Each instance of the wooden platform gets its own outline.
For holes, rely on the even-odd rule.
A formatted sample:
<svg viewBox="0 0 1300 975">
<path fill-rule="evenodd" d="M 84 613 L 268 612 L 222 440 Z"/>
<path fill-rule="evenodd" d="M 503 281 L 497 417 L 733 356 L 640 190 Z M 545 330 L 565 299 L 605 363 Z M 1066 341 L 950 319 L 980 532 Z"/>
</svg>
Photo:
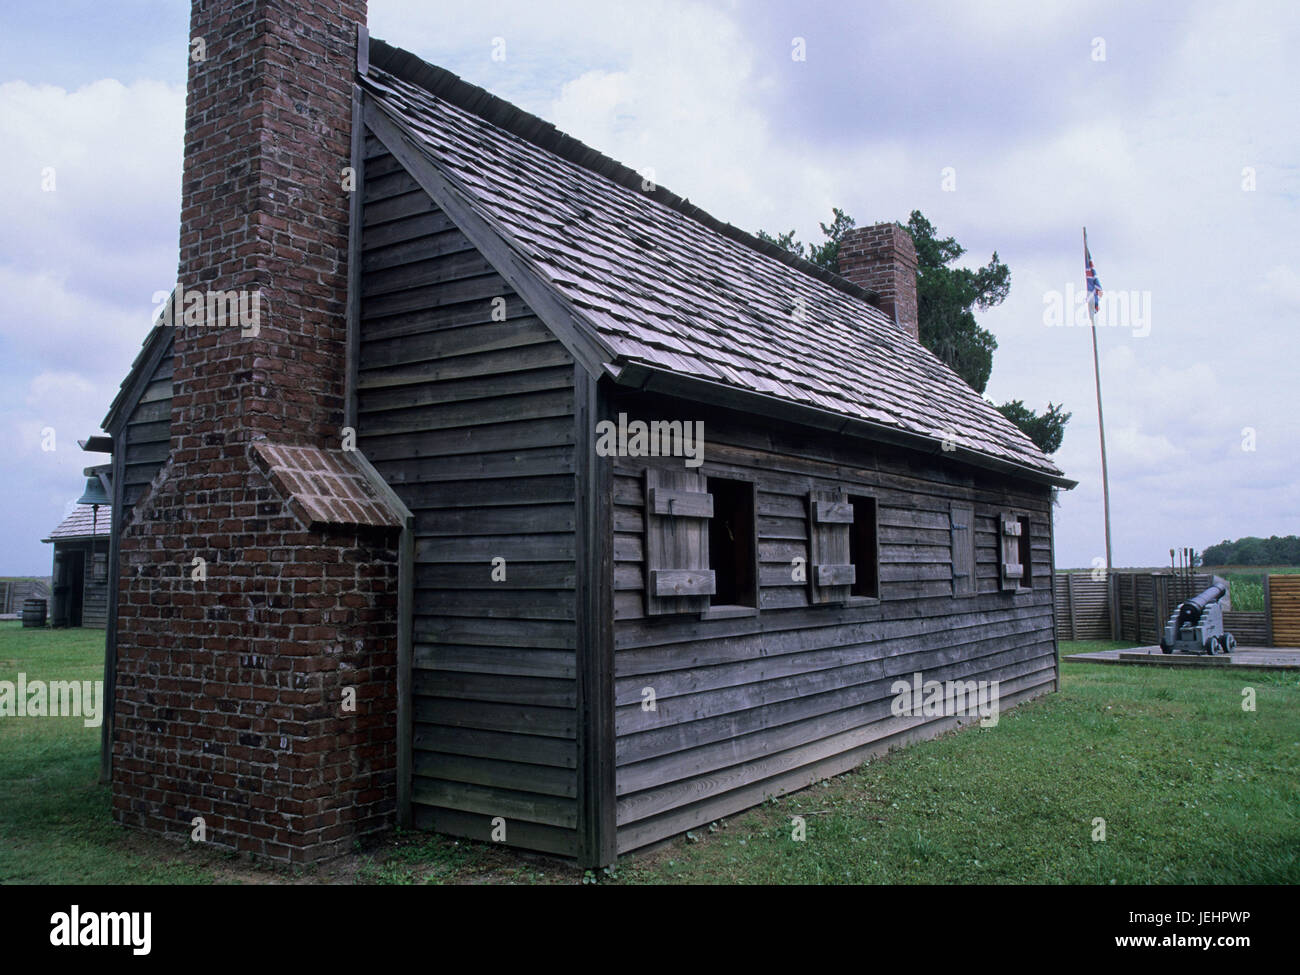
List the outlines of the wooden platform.
<svg viewBox="0 0 1300 975">
<path fill-rule="evenodd" d="M 1241 669 L 1300 670 L 1300 649 L 1278 649 L 1239 646 L 1232 654 L 1211 656 L 1175 653 L 1165 655 L 1158 646 L 1125 650 L 1109 650 L 1063 656 L 1064 661 L 1115 664 L 1185 667 L 1229 667 Z"/>
</svg>

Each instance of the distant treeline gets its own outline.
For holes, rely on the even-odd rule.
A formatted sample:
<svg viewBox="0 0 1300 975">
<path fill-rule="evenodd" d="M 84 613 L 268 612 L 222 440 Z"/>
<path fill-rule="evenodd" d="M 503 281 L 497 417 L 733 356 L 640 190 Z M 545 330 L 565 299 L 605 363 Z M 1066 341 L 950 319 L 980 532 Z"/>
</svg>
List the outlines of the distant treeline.
<svg viewBox="0 0 1300 975">
<path fill-rule="evenodd" d="M 1233 541 L 1224 541 L 1206 548 L 1202 554 L 1202 564 L 1208 566 L 1300 566 L 1300 537 L 1293 535 L 1283 537 L 1273 536 L 1267 539 L 1250 536 Z"/>
</svg>

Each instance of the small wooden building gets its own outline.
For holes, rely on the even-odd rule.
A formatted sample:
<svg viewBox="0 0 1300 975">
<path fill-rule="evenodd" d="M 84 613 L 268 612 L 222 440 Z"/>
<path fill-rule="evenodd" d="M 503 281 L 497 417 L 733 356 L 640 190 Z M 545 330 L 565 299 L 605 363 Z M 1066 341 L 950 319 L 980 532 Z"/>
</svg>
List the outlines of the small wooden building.
<svg viewBox="0 0 1300 975">
<path fill-rule="evenodd" d="M 357 162 L 363 181 L 356 232 L 355 420 L 359 446 L 416 516 L 413 791 L 415 821 L 446 831 L 486 837 L 493 814 L 515 821 L 514 843 L 570 854 L 596 844 L 600 862 L 850 767 L 891 744 L 938 732 L 952 721 L 892 718 L 890 685 L 901 677 L 999 679 L 1004 707 L 1057 686 L 1052 597 L 1052 488 L 1072 483 L 1020 432 L 915 340 L 915 279 L 909 309 L 764 245 L 498 99 L 379 41 L 370 43 Z M 625 418 L 684 433 L 702 426 L 702 462 L 653 454 L 660 442 L 602 453 L 599 424 Z M 506 560 L 501 581 L 493 581 L 492 559 Z"/>
<path fill-rule="evenodd" d="M 52 626 L 106 628 L 109 610 L 109 559 L 112 516 L 109 506 L 78 503 L 43 542 L 53 545 L 53 565 L 49 622 Z"/>
<path fill-rule="evenodd" d="M 1073 485 L 1046 455 L 917 341 L 915 259 L 907 232 L 892 224 L 860 229 L 844 245 L 840 278 L 738 230 L 523 111 L 362 31 L 353 78 L 352 193 L 348 248 L 345 417 L 333 450 L 354 448 L 409 514 L 396 555 L 400 560 L 395 781 L 397 819 L 440 831 L 560 854 L 592 866 L 857 765 L 868 755 L 954 727 L 963 717 L 895 714 L 895 680 L 998 681 L 1002 709 L 1057 688 L 1052 545 L 1053 490 Z M 108 419 L 119 517 L 165 462 L 171 421 L 171 336 L 155 328 Z M 242 640 L 259 624 L 225 615 L 223 642 Z M 127 686 L 117 697 L 123 715 L 143 694 Z M 198 650 L 186 656 L 189 675 L 208 667 Z"/>
</svg>

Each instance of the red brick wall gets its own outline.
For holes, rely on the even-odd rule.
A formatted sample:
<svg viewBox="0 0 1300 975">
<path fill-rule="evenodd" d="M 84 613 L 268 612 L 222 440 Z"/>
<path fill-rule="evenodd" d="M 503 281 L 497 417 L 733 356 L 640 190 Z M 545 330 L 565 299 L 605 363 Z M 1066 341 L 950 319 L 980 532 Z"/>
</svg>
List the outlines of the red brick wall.
<svg viewBox="0 0 1300 975">
<path fill-rule="evenodd" d="M 919 338 L 917 283 L 917 261 L 914 243 L 908 230 L 894 222 L 853 229 L 843 238 L 839 254 L 839 272 L 841 276 L 880 295 L 882 311 L 897 319 L 900 325 L 914 337 Z"/>
<path fill-rule="evenodd" d="M 130 516 L 121 543 L 113 785 L 114 815 L 126 825 L 178 837 L 190 836 L 194 816 L 204 817 L 208 842 L 287 862 L 306 862 L 344 851 L 358 835 L 389 825 L 395 805 L 396 536 L 383 530 L 307 530 L 249 459 L 253 439 L 338 448 L 343 405 L 348 200 L 339 176 L 349 157 L 356 23 L 365 21 L 365 0 L 195 0 L 190 34 L 206 44 L 206 60 L 190 63 L 178 282 L 186 291 L 261 289 L 261 315 L 256 338 L 233 326 L 178 327 L 170 459 Z M 356 711 L 343 710 L 344 689 L 356 688 Z M 206 580 L 192 579 L 194 557 L 205 559 Z"/>
<path fill-rule="evenodd" d="M 341 171 L 349 162 L 352 88 L 355 74 L 356 23 L 365 21 L 366 0 L 195 0 L 190 38 L 204 38 L 208 60 L 189 64 L 178 281 L 187 289 L 261 289 L 263 314 L 258 337 L 249 339 L 232 327 L 181 328 L 175 343 L 176 365 L 173 410 L 173 462 L 184 464 L 204 457 L 205 446 L 246 440 L 260 432 L 280 441 L 338 444 L 343 405 L 348 195 L 342 190 Z"/>
</svg>

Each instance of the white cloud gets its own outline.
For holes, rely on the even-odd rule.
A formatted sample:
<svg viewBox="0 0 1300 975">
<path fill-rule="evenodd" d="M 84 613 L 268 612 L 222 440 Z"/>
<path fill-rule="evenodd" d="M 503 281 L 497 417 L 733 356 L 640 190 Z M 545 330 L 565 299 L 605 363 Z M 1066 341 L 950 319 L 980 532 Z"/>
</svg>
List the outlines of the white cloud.
<svg viewBox="0 0 1300 975">
<path fill-rule="evenodd" d="M 6 369 L 76 368 L 97 379 L 101 394 L 116 386 L 149 326 L 153 292 L 168 288 L 175 275 L 184 95 L 181 89 L 146 81 L 126 86 L 110 79 L 72 90 L 14 82 L 0 84 L 0 140 L 7 148 L 0 156 L 0 185 L 7 187 L 8 226 L 0 247 L 0 291 L 7 299 L 0 311 L 0 342 Z M 92 408 L 101 415 L 108 401 L 101 399 Z M 53 190 L 42 178 L 53 168 Z"/>
<path fill-rule="evenodd" d="M 1287 306 L 1300 307 L 1300 273 L 1293 267 L 1278 265 L 1270 268 L 1265 272 L 1259 290 L 1264 294 L 1275 298 Z"/>
<path fill-rule="evenodd" d="M 0 509 L 0 532 L 6 539 L 4 572 L 48 571 L 49 549 L 38 542 L 83 488 L 82 469 L 107 459 L 82 452 L 75 441 L 96 432 L 149 327 L 153 291 L 168 288 L 175 275 L 184 97 L 181 88 L 144 80 L 128 85 L 107 78 L 73 90 L 18 81 L 0 84 L 0 183 L 5 189 L 6 225 L 0 248 L 0 392 L 0 448 L 9 471 L 22 471 L 22 477 L 6 477 Z M 54 430 L 56 450 L 42 450 L 44 430 Z"/>
</svg>

